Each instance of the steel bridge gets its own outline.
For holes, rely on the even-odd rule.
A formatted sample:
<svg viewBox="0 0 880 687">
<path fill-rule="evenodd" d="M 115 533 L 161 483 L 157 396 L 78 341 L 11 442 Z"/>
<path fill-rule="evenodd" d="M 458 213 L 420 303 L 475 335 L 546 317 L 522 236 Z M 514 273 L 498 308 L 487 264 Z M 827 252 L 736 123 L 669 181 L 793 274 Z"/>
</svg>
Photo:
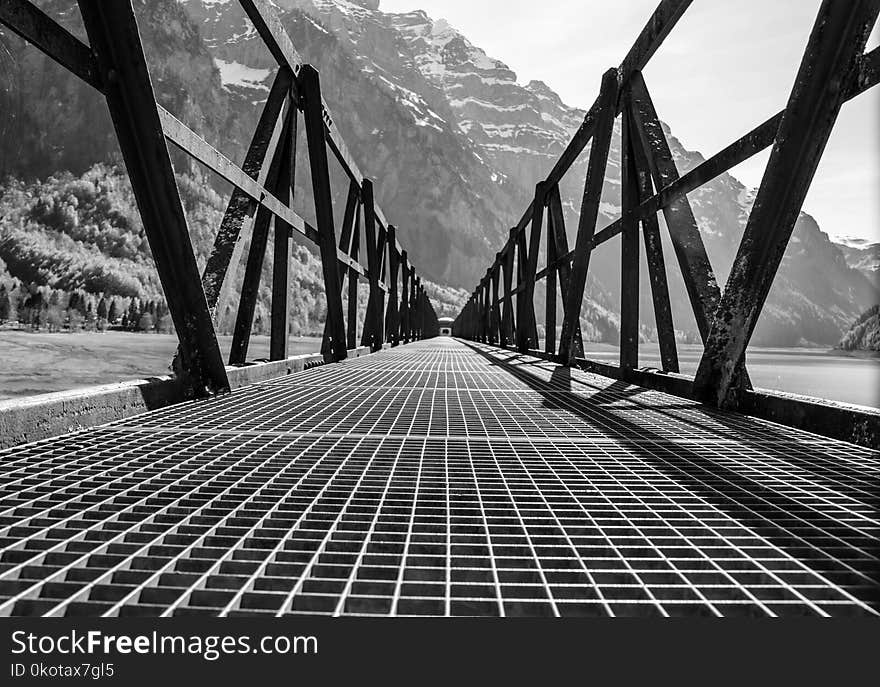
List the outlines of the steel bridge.
<svg viewBox="0 0 880 687">
<path fill-rule="evenodd" d="M 687 0 L 663 0 L 619 67 L 605 73 L 597 100 L 457 319 L 451 337 L 440 337 L 436 313 L 397 233 L 373 199 L 373 183 L 359 171 L 322 97 L 319 72 L 302 61 L 268 0 L 240 2 L 279 67 L 244 163 L 237 165 L 156 103 L 131 1 L 78 0 L 88 46 L 27 0 L 1 0 L 0 21 L 105 96 L 179 340 L 172 376 L 0 403 L 0 614 L 62 616 L 287 615 L 705 616 L 880 615 L 880 411 L 752 388 L 744 354 L 838 112 L 847 101 L 880 81 L 880 53 L 864 49 L 880 9 L 878 0 L 823 1 L 785 110 L 680 177 L 641 71 L 691 3 Z M 717 284 L 686 194 L 771 145 L 770 160 L 726 288 Z M 621 363 L 611 366 L 586 359 L 579 327 L 591 250 L 618 235 L 621 239 Z M 235 186 L 204 272 L 199 273 L 173 173 L 168 141 Z M 290 357 L 287 346 L 290 246 L 295 232 L 318 245 L 328 304 L 322 352 Z M 680 375 L 657 214 L 662 211 L 705 348 L 696 376 Z M 247 351 L 270 226 L 273 237 L 271 361 L 248 362 Z M 644 243 L 662 358 L 662 370 L 638 366 L 640 228 Z M 616 116 L 622 115 L 623 216 L 600 232 L 595 225 Z M 589 160 L 574 248 L 569 249 L 558 184 L 590 143 Z M 299 116 L 305 127 L 316 227 L 292 210 L 292 183 Z M 230 295 L 228 270 L 246 263 L 230 360 L 222 360 L 213 319 Z M 335 158 L 348 177 L 347 199 L 337 233 L 329 168 Z M 535 286 L 546 285 L 545 335 L 539 339 Z M 357 293 L 366 284 L 369 300 L 360 328 Z M 557 295 L 561 295 L 562 333 L 557 337 Z"/>
</svg>

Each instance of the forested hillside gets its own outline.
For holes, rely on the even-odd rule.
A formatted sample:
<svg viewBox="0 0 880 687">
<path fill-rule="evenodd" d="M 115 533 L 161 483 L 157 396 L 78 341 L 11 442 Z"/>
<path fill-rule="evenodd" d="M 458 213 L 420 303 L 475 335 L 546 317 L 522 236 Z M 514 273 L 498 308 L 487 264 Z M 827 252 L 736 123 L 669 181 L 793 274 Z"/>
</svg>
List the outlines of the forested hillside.
<svg viewBox="0 0 880 687">
<path fill-rule="evenodd" d="M 880 305 L 875 305 L 859 317 L 840 342 L 838 347 L 843 350 L 850 351 L 871 351 L 880 352 Z"/>
</svg>

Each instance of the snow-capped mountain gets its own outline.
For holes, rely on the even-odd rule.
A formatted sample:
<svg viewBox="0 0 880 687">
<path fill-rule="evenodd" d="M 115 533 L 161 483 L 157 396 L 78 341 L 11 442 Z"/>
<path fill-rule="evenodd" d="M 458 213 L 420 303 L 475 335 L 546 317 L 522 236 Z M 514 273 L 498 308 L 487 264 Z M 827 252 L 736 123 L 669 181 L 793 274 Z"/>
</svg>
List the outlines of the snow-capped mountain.
<svg viewBox="0 0 880 687">
<path fill-rule="evenodd" d="M 843 254 L 849 266 L 863 273 L 876 287 L 880 289 L 880 243 L 873 243 L 864 239 L 850 239 L 836 242 L 837 246 Z"/>
<path fill-rule="evenodd" d="M 274 0 L 297 51 L 320 70 L 324 97 L 362 170 L 376 180 L 377 197 L 423 274 L 439 284 L 468 291 L 475 285 L 532 198 L 535 183 L 547 173 L 584 117 L 583 111 L 568 106 L 543 82 L 520 83 L 515 73 L 447 23 L 421 12 L 384 13 L 376 0 Z M 241 159 L 276 66 L 236 1 L 228 0 L 141 0 L 136 3 L 160 101 L 205 135 L 233 159 Z M 809 216 L 801 215 L 754 341 L 780 345 L 810 343 L 834 345 L 847 326 L 864 310 L 879 300 L 876 285 L 847 265 L 843 255 Z M 720 284 L 724 284 L 753 200 L 753 192 L 726 173 L 689 196 Z M 619 243 L 614 241 L 599 248 L 593 260 L 583 313 L 585 336 L 615 341 L 619 295 Z M 62 155 L 64 167 L 76 171 L 109 155 L 108 147 L 85 146 L 91 131 L 82 122 L 55 135 L 52 152 L 63 148 L 62 137 L 77 151 L 77 165 Z M 613 138 L 599 218 L 600 228 L 620 216 L 620 139 L 618 130 Z M 693 340 L 696 330 L 671 248 L 667 245 L 667 261 L 676 327 Z M 583 188 L 587 157 L 582 156 L 560 185 L 571 243 Z M 666 134 L 681 174 L 702 162 L 702 154 L 687 150 L 667 127 Z M 649 336 L 653 325 L 647 275 L 643 276 L 643 331 Z M 311 191 L 299 174 L 296 198 L 298 210 L 309 216 Z M 34 141 L 18 160 L 47 159 L 40 148 L 46 141 Z M 38 55 L 25 65 L 28 70 L 46 70 Z M 57 12 L 75 4 L 70 0 L 50 0 Z M 7 165 L 6 171 L 19 173 L 23 165 Z M 47 97 L 34 91 L 29 98 Z"/>
</svg>

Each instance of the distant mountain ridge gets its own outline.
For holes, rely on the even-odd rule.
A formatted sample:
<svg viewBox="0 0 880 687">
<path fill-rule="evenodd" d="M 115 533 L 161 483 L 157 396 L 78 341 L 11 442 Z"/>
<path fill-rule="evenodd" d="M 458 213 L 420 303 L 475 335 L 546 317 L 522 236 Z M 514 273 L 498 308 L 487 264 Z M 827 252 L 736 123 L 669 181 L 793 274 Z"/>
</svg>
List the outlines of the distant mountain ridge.
<svg viewBox="0 0 880 687">
<path fill-rule="evenodd" d="M 516 74 L 446 23 L 422 12 L 384 13 L 378 3 L 341 0 L 275 0 L 283 22 L 301 55 L 319 68 L 325 97 L 363 172 L 375 179 L 378 199 L 423 275 L 442 286 L 442 299 L 451 313 L 481 276 L 534 194 L 534 182 L 546 175 L 584 116 L 581 110 L 567 106 L 544 82 L 518 83 Z M 274 63 L 236 2 L 229 0 L 140 0 L 136 4 L 159 100 L 232 158 L 240 160 L 271 80 Z M 855 269 L 808 215 L 801 214 L 754 340 L 766 345 L 834 345 L 851 322 L 878 299 L 878 284 L 854 257 Z M 94 146 L 85 119 L 53 128 L 57 120 L 33 114 L 33 125 L 51 129 L 48 154 L 45 139 L 20 142 L 14 155 L 0 156 L 0 173 L 40 177 L 62 168 L 78 173 L 113 156 L 112 140 Z M 755 194 L 726 173 L 689 196 L 719 281 L 723 286 Z M 615 241 L 599 248 L 592 264 L 582 316 L 586 338 L 616 341 L 619 294 L 618 245 Z M 75 91 L 71 109 L 88 101 L 35 52 L 18 49 L 16 67 L 24 77 L 49 74 L 49 90 L 18 86 L 25 112 L 59 111 L 55 93 Z M 683 338 L 693 341 L 697 331 L 670 246 L 666 248 L 675 323 Z M 613 140 L 599 220 L 601 229 L 620 215 L 619 130 Z M 583 155 L 560 185 L 571 242 L 575 228 L 587 159 Z M 704 160 L 701 154 L 688 150 L 666 129 L 679 172 L 685 173 Z M 643 275 L 642 332 L 647 339 L 654 334 L 647 275 Z M 300 173 L 295 203 L 307 218 L 312 211 L 309 188 Z M 44 4 L 76 23 L 70 0 L 52 0 Z M 107 122 L 99 101 L 88 121 Z"/>
<path fill-rule="evenodd" d="M 865 240 L 857 242 L 836 244 L 842 253 L 848 265 L 864 274 L 875 287 L 880 288 L 880 243 L 872 243 Z"/>
</svg>

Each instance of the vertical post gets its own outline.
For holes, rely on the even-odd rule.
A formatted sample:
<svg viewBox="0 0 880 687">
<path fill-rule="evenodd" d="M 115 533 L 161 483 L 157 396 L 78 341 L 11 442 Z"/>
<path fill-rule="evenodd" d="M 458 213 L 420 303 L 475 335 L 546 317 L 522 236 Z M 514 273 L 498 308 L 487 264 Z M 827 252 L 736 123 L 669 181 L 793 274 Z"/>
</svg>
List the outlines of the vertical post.
<svg viewBox="0 0 880 687">
<path fill-rule="evenodd" d="M 388 289 L 387 280 L 387 275 L 390 253 L 387 238 L 387 230 L 379 223 L 377 230 L 377 250 L 380 267 L 379 274 L 379 302 L 378 307 L 381 318 L 380 324 L 381 328 L 378 331 L 378 337 L 380 350 L 386 341 L 385 317 L 386 315 L 386 293 Z"/>
<path fill-rule="evenodd" d="M 353 232 L 358 230 L 360 195 L 359 186 L 352 180 L 349 184 L 349 188 L 339 241 L 339 250 L 351 257 L 351 251 L 355 243 Z M 356 325 L 357 309 L 355 305 L 353 318 L 351 301 L 348 302 L 346 324 L 346 347 L 351 349 L 356 347 L 356 343 L 352 344 L 351 323 L 355 320 L 355 331 Z M 324 325 L 322 345 L 322 350 L 326 351 L 329 347 L 331 338 L 328 319 Z M 352 271 L 346 265 L 339 265 L 340 290 L 343 286 L 346 274 Z M 349 273 L 349 292 L 351 292 L 352 280 Z M 355 298 L 357 286 L 357 276 L 355 272 Z"/>
<path fill-rule="evenodd" d="M 409 329 L 410 319 L 410 269 L 408 263 L 408 253 L 404 249 L 401 254 L 402 275 L 401 282 L 401 315 L 400 319 L 401 327 L 401 338 L 405 344 L 410 342 L 410 333 Z"/>
<path fill-rule="evenodd" d="M 419 280 L 413 267 L 411 274 L 410 286 L 411 290 L 410 295 L 409 332 L 411 341 L 417 340 L 417 318 L 418 304 L 417 300 Z"/>
<path fill-rule="evenodd" d="M 202 282 L 209 308 L 216 322 L 218 314 L 223 312 L 229 266 L 238 265 L 243 247 L 242 231 L 247 219 L 253 217 L 258 203 L 240 189 L 234 188 L 203 273 Z M 277 72 L 241 169 L 252 178 L 264 185 L 274 153 L 282 134 L 284 119 L 281 115 L 285 103 L 289 100 L 291 87 L 293 83 L 293 75 L 289 68 L 283 67 Z"/>
<path fill-rule="evenodd" d="M 337 361 L 347 358 L 347 341 L 342 303 L 329 171 L 326 143 L 324 117 L 319 74 L 311 65 L 302 65 L 299 76 L 313 190 L 323 276 L 327 301 L 328 343 L 322 352 Z"/>
<path fill-rule="evenodd" d="M 420 281 L 420 306 L 419 329 L 419 337 L 422 341 L 425 337 L 426 307 L 427 299 L 424 288 L 421 284 L 421 278 Z"/>
<path fill-rule="evenodd" d="M 563 305 L 566 300 L 569 286 L 571 271 L 571 265 L 570 258 L 566 258 L 569 252 L 563 209 L 558 184 L 550 190 L 548 202 L 548 230 L 554 238 L 555 254 L 559 261 L 557 269 L 559 289 Z M 572 353 L 573 358 L 583 357 L 583 351 L 582 334 L 579 319 L 574 325 L 575 330 Z"/>
<path fill-rule="evenodd" d="M 537 324 L 535 314 L 534 298 L 537 268 L 543 222 L 545 202 L 545 187 L 544 182 L 540 182 L 536 185 L 532 209 L 529 239 L 527 249 L 527 258 L 524 264 L 524 290 L 522 291 L 523 301 L 521 324 L 526 325 L 519 328 L 517 345 L 520 353 L 526 353 L 531 347 L 538 348 L 539 344 L 537 338 Z"/>
<path fill-rule="evenodd" d="M 79 0 L 80 10 L 105 91 L 106 99 L 158 274 L 179 340 L 179 364 L 195 394 L 228 392 L 229 384 L 212 320 L 201 281 L 159 116 L 134 12 L 130 1 L 102 2 L 98 0 Z"/>
<path fill-rule="evenodd" d="M 383 296 L 380 288 L 381 266 L 381 256 L 380 252 L 385 247 L 378 245 L 373 189 L 373 183 L 368 179 L 364 179 L 362 186 L 364 213 L 365 237 L 367 251 L 369 279 L 369 297 L 361 345 L 370 347 L 373 352 L 381 350 L 384 329 Z"/>
<path fill-rule="evenodd" d="M 579 320 L 589 264 L 592 240 L 594 236 L 616 110 L 618 95 L 618 79 L 616 69 L 611 69 L 604 74 L 599 98 L 600 107 L 594 136 L 591 147 L 572 268 L 566 298 L 559 356 L 562 364 L 569 365 L 573 358 L 575 333 Z"/>
<path fill-rule="evenodd" d="M 356 218 L 359 209 L 360 197 L 360 189 L 354 180 L 350 181 L 343 222 L 339 242 L 339 247 L 346 255 L 350 255 L 350 250 Z M 345 271 L 343 268 L 340 275 L 344 275 Z"/>
<path fill-rule="evenodd" d="M 491 270 L 488 270 L 484 278 L 483 291 L 484 313 L 484 342 L 489 343 L 493 343 L 492 330 L 492 311 L 491 288 Z"/>
<path fill-rule="evenodd" d="M 357 346 L 357 334 L 359 279 L 359 275 L 356 269 L 352 267 L 348 269 L 348 297 L 347 320 L 347 347 L 354 350 Z M 360 204 L 357 202 L 352 223 L 352 232 L 349 254 L 353 261 L 358 261 L 359 257 L 360 233 Z"/>
<path fill-rule="evenodd" d="M 846 3 L 824 0 L 808 42 L 767 166 L 721 301 L 716 313 L 695 380 L 695 393 L 701 400 L 723 407 L 735 407 L 737 403 L 737 372 L 787 246 L 810 185 L 846 95 L 846 88 L 856 71 L 869 34 L 880 10 L 877 0 L 855 0 Z"/>
<path fill-rule="evenodd" d="M 421 277 L 415 276 L 413 280 L 413 296 L 412 300 L 414 305 L 413 312 L 413 340 L 417 341 L 421 338 L 420 333 L 421 311 Z"/>
<path fill-rule="evenodd" d="M 276 216 L 274 223 L 273 278 L 271 309 L 270 360 L 285 360 L 289 354 L 289 294 L 292 227 L 280 218 Z M 291 106 L 291 121 L 284 147 L 282 166 L 277 185 L 279 201 L 290 206 L 295 178 L 296 139 L 298 112 Z"/>
<path fill-rule="evenodd" d="M 254 223 L 240 296 L 229 359 L 230 365 L 242 365 L 246 361 L 262 273 L 263 262 L 268 244 L 268 235 L 273 216 L 270 210 L 261 205 L 258 209 Z M 267 178 L 267 188 L 274 195 L 284 195 L 279 182 L 284 175 L 282 170 L 289 162 L 289 147 L 291 122 L 295 117 L 294 111 L 288 111 L 285 116 L 284 129 L 282 135 L 282 143 L 276 149 Z"/>
<path fill-rule="evenodd" d="M 621 234 L 621 287 L 620 300 L 621 304 L 620 323 L 620 367 L 624 370 L 631 370 L 638 367 L 639 319 L 639 298 L 640 294 L 639 275 L 639 221 L 635 216 L 629 213 L 638 206 L 640 195 L 639 191 L 638 172 L 635 166 L 633 147 L 629 124 L 630 115 L 624 107 L 621 126 L 621 194 L 622 216 L 625 218 Z"/>
<path fill-rule="evenodd" d="M 705 341 L 709 331 L 710 321 L 720 298 L 720 291 L 687 196 L 682 193 L 663 208 L 668 229 L 701 337 Z M 662 188 L 678 180 L 678 172 L 662 127 L 642 76 L 640 72 L 634 72 L 630 79 L 630 111 L 657 188 Z"/>
<path fill-rule="evenodd" d="M 398 276 L 400 259 L 397 247 L 396 230 L 395 226 L 389 226 L 387 240 L 389 255 L 389 271 L 388 275 L 389 291 L 386 319 L 386 339 L 393 346 L 399 345 L 399 327 L 400 329 L 398 298 Z"/>
<path fill-rule="evenodd" d="M 652 296 L 654 313 L 661 358 L 662 370 L 669 372 L 679 372 L 679 366 L 671 306 L 669 296 L 665 262 L 658 220 L 655 212 L 642 220 L 643 237 Z M 639 203 L 643 202 L 653 195 L 653 186 L 648 162 L 629 110 L 630 104 L 627 99 L 627 118 L 629 139 L 639 187 Z"/>
<path fill-rule="evenodd" d="M 502 340 L 501 317 L 501 305 L 499 301 L 499 296 L 501 276 L 501 267 L 502 255 L 499 251 L 496 255 L 492 270 L 492 294 L 491 298 L 492 306 L 492 343 L 498 345 Z"/>
<path fill-rule="evenodd" d="M 547 245 L 547 265 L 545 311 L 545 352 L 549 355 L 556 355 L 556 316 L 557 304 L 556 300 L 557 292 L 557 259 L 555 234 L 553 225 L 554 221 L 552 212 L 548 212 Z"/>
<path fill-rule="evenodd" d="M 502 267 L 503 271 L 503 288 L 504 298 L 502 314 L 501 339 L 502 346 L 512 346 L 514 342 L 513 287 L 513 277 L 515 254 L 515 229 L 511 229 L 508 242 L 504 250 Z"/>
<path fill-rule="evenodd" d="M 521 352 L 527 352 L 534 325 L 534 317 L 530 315 L 529 311 L 534 309 L 533 301 L 528 300 L 526 283 L 529 260 L 528 255 L 527 238 L 523 229 L 517 233 L 516 238 L 517 259 L 516 263 L 517 283 L 516 308 L 516 347 Z"/>
</svg>

